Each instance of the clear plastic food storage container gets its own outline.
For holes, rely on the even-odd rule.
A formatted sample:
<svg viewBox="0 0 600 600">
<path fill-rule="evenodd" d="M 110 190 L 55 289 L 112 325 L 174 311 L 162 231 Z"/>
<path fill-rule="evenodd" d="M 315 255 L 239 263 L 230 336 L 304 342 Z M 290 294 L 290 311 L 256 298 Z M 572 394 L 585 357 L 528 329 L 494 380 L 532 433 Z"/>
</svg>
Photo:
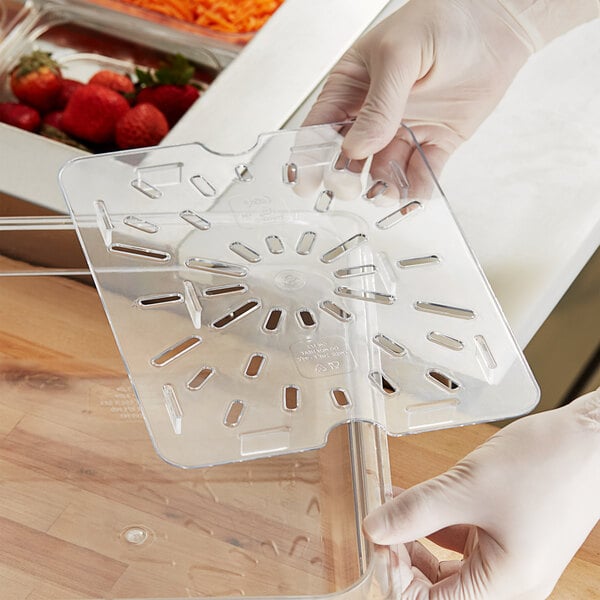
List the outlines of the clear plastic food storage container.
<svg viewBox="0 0 600 600">
<path fill-rule="evenodd" d="M 201 96 L 220 71 L 221 65 L 218 58 L 212 51 L 197 44 L 190 47 L 183 41 L 172 45 L 167 53 L 160 49 L 160 37 L 153 27 L 141 28 L 139 23 L 137 30 L 144 32 L 138 39 L 124 30 L 107 22 L 104 26 L 96 20 L 96 12 L 103 13 L 102 9 L 95 9 L 93 5 L 78 8 L 77 3 L 68 3 L 64 8 L 60 3 L 26 4 L 18 11 L 14 1 L 11 5 L 11 29 L 0 43 L 0 102 L 17 102 L 12 92 L 10 82 L 10 73 L 21 57 L 37 50 L 51 53 L 60 66 L 63 78 L 87 83 L 94 74 L 101 70 L 108 70 L 128 75 L 136 82 L 136 67 L 145 71 L 158 68 L 172 58 L 175 52 L 180 51 L 189 59 L 194 71 L 191 83 L 198 88 Z M 45 114 L 41 114 L 42 124 L 34 134 L 21 132 L 25 139 L 32 135 L 42 135 L 90 152 L 101 152 L 118 149 L 116 144 L 95 145 L 85 140 L 66 136 L 59 131 L 48 130 Z M 119 14 L 114 17 L 118 23 Z"/>
<path fill-rule="evenodd" d="M 226 41 L 227 36 L 213 35 L 213 31 L 204 32 L 203 28 L 189 26 L 174 19 L 167 18 L 152 11 L 146 10 L 114 0 L 51 0 L 47 1 L 35 0 L 3 0 L 7 16 L 6 20 L 4 44 L 11 45 L 21 43 L 25 37 L 36 37 L 50 28 L 67 23 L 74 29 L 79 25 L 95 32 L 99 44 L 120 46 L 111 37 L 135 43 L 147 48 L 153 48 L 166 53 L 179 52 L 199 63 L 212 67 L 216 65 L 220 68 L 227 64 L 235 57 L 242 47 L 239 43 Z"/>
<path fill-rule="evenodd" d="M 228 23 L 224 16 L 228 11 L 220 12 L 219 2 L 214 2 L 214 8 L 208 7 L 208 11 L 214 16 L 211 20 L 218 28 L 203 26 L 196 22 L 192 22 L 176 16 L 176 11 L 169 10 L 169 2 L 164 2 L 165 10 L 161 11 L 160 8 L 144 8 L 133 3 L 123 2 L 116 0 L 79 0 L 80 3 L 95 5 L 105 10 L 128 15 L 138 19 L 142 19 L 179 33 L 192 34 L 200 38 L 204 43 L 234 52 L 239 51 L 240 47 L 248 43 L 259 29 L 258 25 L 250 31 L 234 31 L 234 23 Z M 200 17 L 203 7 L 197 2 L 198 6 L 196 17 Z M 225 31 L 228 25 L 231 25 L 232 31 Z M 277 3 L 273 3 L 274 10 Z"/>
<path fill-rule="evenodd" d="M 394 597 L 393 572 L 389 567 L 389 552 L 376 552 L 363 538 L 359 524 L 364 514 L 382 502 L 388 490 L 380 464 L 387 452 L 376 428 L 342 427 L 333 432 L 325 449 L 202 470 L 181 470 L 160 460 L 152 446 L 94 287 L 69 277 L 7 276 L 8 271 L 24 273 L 34 266 L 0 256 L 0 307 L 2 355 L 0 374 L 0 595 L 5 598 L 92 600 L 97 599 L 171 599 L 207 597 L 314 598 L 336 596 L 361 599 Z"/>
</svg>

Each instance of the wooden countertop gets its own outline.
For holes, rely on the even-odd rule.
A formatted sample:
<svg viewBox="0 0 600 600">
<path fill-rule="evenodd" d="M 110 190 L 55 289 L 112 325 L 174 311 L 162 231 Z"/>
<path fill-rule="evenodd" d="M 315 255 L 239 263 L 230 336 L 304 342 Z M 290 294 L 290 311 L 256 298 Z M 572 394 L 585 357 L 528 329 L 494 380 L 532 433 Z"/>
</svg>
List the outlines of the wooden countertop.
<svg viewBox="0 0 600 600">
<path fill-rule="evenodd" d="M 128 597 L 183 597 L 197 595 L 248 595 L 273 580 L 271 595 L 320 594 L 342 589 L 356 578 L 357 561 L 354 523 L 339 516 L 352 511 L 352 497 L 339 452 L 346 445 L 342 427 L 332 433 L 326 449 L 291 456 L 196 471 L 173 469 L 155 456 L 94 287 L 59 277 L 0 277 L 0 597 L 12 600 L 37 600 Z M 408 487 L 445 470 L 496 431 L 489 424 L 389 439 L 394 484 Z M 555 600 L 600 600 L 600 530 L 597 526 L 566 570 L 551 598 Z M 127 533 L 147 538 L 140 546 L 126 542 Z M 18 263 L 0 257 L 0 271 L 18 267 Z"/>
</svg>

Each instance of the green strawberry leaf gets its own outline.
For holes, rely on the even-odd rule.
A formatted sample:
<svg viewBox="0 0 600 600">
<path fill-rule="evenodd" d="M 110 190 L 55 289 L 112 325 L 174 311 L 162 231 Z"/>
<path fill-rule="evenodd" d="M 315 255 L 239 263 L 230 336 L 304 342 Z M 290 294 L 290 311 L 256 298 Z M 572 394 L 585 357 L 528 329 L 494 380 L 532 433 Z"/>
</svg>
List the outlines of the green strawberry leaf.
<svg viewBox="0 0 600 600">
<path fill-rule="evenodd" d="M 135 69 L 139 87 L 150 87 L 158 85 L 185 85 L 191 80 L 196 70 L 182 54 L 177 54 L 169 57 L 162 63 L 158 69 L 145 71 L 141 69 Z"/>
<path fill-rule="evenodd" d="M 153 73 L 149 70 L 146 71 L 136 67 L 135 73 L 138 81 L 138 85 L 142 87 L 148 87 L 156 84 L 155 79 Z"/>
<path fill-rule="evenodd" d="M 44 52 L 40 50 L 35 50 L 31 53 L 20 57 L 19 62 L 15 70 L 18 77 L 23 77 L 30 73 L 35 72 L 44 67 L 46 67 L 52 71 L 55 75 L 60 75 L 60 65 L 52 58 L 52 54 L 48 52 Z"/>
</svg>

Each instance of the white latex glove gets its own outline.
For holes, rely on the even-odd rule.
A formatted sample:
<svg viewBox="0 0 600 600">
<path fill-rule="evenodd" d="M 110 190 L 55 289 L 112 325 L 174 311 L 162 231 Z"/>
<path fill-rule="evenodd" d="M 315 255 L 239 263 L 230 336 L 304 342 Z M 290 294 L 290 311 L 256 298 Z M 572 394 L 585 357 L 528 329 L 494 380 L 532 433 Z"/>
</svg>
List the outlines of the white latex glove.
<svg viewBox="0 0 600 600">
<path fill-rule="evenodd" d="M 536 600 L 546 598 L 551 592 L 564 569 L 600 517 L 600 389 L 578 399 L 566 407 L 522 418 L 503 429 L 444 474 L 409 489 L 367 517 L 363 524 L 367 537 L 379 544 L 407 543 L 439 531 L 436 542 L 465 553 L 465 560 L 432 566 L 431 556 L 425 558 L 423 545 L 411 546 L 412 569 L 404 565 L 404 600 Z"/>
<path fill-rule="evenodd" d="M 343 121 L 356 116 L 356 121 L 345 137 L 343 149 L 348 158 L 357 160 L 375 154 L 371 170 L 374 179 L 385 179 L 390 159 L 395 160 L 404 170 L 413 189 L 428 189 L 429 178 L 421 161 L 412 161 L 414 144 L 405 130 L 399 129 L 401 120 L 413 130 L 434 172 L 438 176 L 447 159 L 460 143 L 469 138 L 498 103 L 516 74 L 532 52 L 561 33 L 597 16 L 600 10 L 598 0 L 412 0 L 360 38 L 332 70 L 318 99 L 305 120 L 306 125 Z"/>
</svg>

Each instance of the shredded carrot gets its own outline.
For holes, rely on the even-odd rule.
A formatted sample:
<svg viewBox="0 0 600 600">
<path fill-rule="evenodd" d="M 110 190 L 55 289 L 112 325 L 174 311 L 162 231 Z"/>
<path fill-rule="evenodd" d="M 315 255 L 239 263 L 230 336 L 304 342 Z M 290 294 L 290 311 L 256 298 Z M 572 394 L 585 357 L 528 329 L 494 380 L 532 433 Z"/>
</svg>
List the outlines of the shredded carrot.
<svg viewBox="0 0 600 600">
<path fill-rule="evenodd" d="M 229 33 L 247 33 L 256 31 L 261 28 L 264 24 L 283 2 L 283 0 L 121 0 L 127 3 L 158 12 L 167 16 L 176 18 L 218 31 Z"/>
<path fill-rule="evenodd" d="M 142 7 L 165 15 L 187 21 L 193 21 L 194 17 L 194 4 L 196 3 L 191 0 L 121 0 L 127 3 Z"/>
<path fill-rule="evenodd" d="M 197 0 L 195 10 L 197 24 L 222 31 L 250 32 L 258 30 L 280 6 L 284 0 Z"/>
</svg>

